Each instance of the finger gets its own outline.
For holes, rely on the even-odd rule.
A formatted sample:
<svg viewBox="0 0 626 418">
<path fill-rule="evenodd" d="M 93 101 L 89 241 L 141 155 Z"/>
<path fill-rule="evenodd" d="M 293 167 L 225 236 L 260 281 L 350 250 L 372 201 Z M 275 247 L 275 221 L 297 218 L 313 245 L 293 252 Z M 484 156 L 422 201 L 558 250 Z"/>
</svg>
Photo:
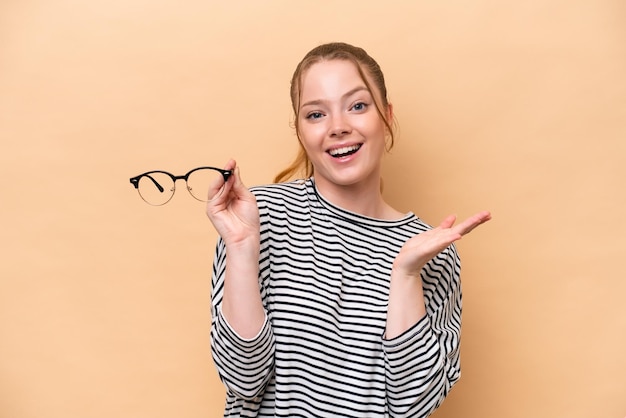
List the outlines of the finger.
<svg viewBox="0 0 626 418">
<path fill-rule="evenodd" d="M 454 229 L 462 235 L 466 235 L 478 226 L 490 220 L 491 216 L 490 212 L 486 211 L 482 211 L 468 218 L 464 221 L 457 225 Z"/>
<path fill-rule="evenodd" d="M 230 159 L 226 164 L 224 167 L 225 170 L 234 170 L 236 166 L 236 162 L 234 159 Z"/>
<path fill-rule="evenodd" d="M 444 229 L 452 227 L 453 226 L 456 220 L 456 215 L 449 215 L 440 223 L 439 228 L 443 228 Z"/>
<path fill-rule="evenodd" d="M 217 176 L 213 182 L 209 186 L 208 195 L 207 193 L 208 202 L 219 203 L 215 201 L 217 201 L 220 196 L 227 196 L 232 185 L 232 181 L 227 181 L 225 182 L 222 176 Z M 223 168 L 226 170 L 234 170 L 236 166 L 236 160 L 230 159 Z"/>
<path fill-rule="evenodd" d="M 207 194 L 207 198 L 209 202 L 210 202 L 216 199 L 219 195 L 223 194 L 223 190 L 225 187 L 225 183 L 222 177 L 216 177 L 209 186 Z"/>
<path fill-rule="evenodd" d="M 249 192 L 247 188 L 242 181 L 240 171 L 238 166 L 234 170 L 233 175 L 234 179 L 232 185 L 232 191 L 239 197 L 241 197 L 248 194 Z"/>
</svg>

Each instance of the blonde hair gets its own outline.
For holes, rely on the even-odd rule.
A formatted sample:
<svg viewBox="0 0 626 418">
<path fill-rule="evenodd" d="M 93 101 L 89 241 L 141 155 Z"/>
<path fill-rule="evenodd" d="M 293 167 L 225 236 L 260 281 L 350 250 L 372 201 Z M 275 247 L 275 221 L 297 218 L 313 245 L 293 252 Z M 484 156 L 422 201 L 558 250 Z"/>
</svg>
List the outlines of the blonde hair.
<svg viewBox="0 0 626 418">
<path fill-rule="evenodd" d="M 299 109 L 303 74 L 313 65 L 322 61 L 337 60 L 346 60 L 354 64 L 367 88 L 372 95 L 377 112 L 383 121 L 390 135 L 390 140 L 387 146 L 388 152 L 394 145 L 394 130 L 390 121 L 386 117 L 388 106 L 387 92 L 383 73 L 378 64 L 364 49 L 345 43 L 336 42 L 321 45 L 309 51 L 295 69 L 291 82 L 290 94 L 292 106 L 294 113 L 294 125 L 296 134 L 300 139 L 299 126 Z M 289 166 L 277 174 L 274 180 L 277 184 L 301 173 L 307 178 L 313 175 L 314 168 L 299 140 L 299 148 L 296 158 Z M 368 75 L 380 95 L 374 94 L 374 90 L 368 80 Z"/>
</svg>

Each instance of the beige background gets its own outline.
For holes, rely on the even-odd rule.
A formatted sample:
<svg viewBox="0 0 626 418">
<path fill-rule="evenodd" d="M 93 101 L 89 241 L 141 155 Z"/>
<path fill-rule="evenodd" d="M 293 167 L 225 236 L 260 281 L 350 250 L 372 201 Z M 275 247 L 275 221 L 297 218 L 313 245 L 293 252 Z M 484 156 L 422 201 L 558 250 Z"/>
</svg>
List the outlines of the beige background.
<svg viewBox="0 0 626 418">
<path fill-rule="evenodd" d="M 181 174 L 198 165 L 223 165 L 230 156 L 237 158 L 247 185 L 265 183 L 291 160 L 296 150 L 288 98 L 289 77 L 300 58 L 317 43 L 342 40 L 364 46 L 383 66 L 400 127 L 396 148 L 385 162 L 386 197 L 401 210 L 412 210 L 432 224 L 451 212 L 463 217 L 487 207 L 495 220 L 461 242 L 465 303 L 462 348 L 463 375 L 436 418 L 566 417 L 623 417 L 626 413 L 625 203 L 626 151 L 626 4 L 623 0 L 467 1 L 294 1 L 126 0 L 1 0 L 0 5 L 0 224 L 2 240 L 0 271 L 0 416 L 4 418 L 217 417 L 221 412 L 224 392 L 211 362 L 209 343 L 210 266 L 215 235 L 202 207 L 180 187 L 170 204 L 154 209 L 141 201 L 127 179 L 152 168 Z"/>
</svg>

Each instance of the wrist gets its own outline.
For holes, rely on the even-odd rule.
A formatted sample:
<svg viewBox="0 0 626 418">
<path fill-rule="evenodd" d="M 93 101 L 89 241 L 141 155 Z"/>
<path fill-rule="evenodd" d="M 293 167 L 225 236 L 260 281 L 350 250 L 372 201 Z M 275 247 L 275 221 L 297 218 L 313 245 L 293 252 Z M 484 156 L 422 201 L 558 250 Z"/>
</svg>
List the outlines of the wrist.
<svg viewBox="0 0 626 418">
<path fill-rule="evenodd" d="M 242 239 L 234 240 L 223 240 L 227 251 L 234 256 L 246 256 L 252 254 L 258 256 L 260 249 L 260 237 L 257 235 L 251 235 Z"/>
<path fill-rule="evenodd" d="M 244 253 L 255 252 L 259 252 L 260 246 L 259 240 L 247 239 L 248 240 L 233 242 L 231 243 L 225 242 L 226 250 L 233 252 Z"/>
<path fill-rule="evenodd" d="M 410 281 L 421 280 L 421 271 L 423 266 L 416 269 L 408 270 L 398 267 L 394 265 L 391 271 L 391 279 L 401 281 Z"/>
</svg>

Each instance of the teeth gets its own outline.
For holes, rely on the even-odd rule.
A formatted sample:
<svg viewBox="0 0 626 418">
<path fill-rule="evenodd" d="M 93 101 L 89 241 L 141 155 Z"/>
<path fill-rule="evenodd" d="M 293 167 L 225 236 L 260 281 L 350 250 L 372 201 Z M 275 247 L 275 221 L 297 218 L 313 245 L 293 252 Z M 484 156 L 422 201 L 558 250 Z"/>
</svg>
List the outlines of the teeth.
<svg viewBox="0 0 626 418">
<path fill-rule="evenodd" d="M 354 146 L 349 146 L 330 150 L 329 153 L 331 156 L 335 156 L 347 154 L 354 152 L 360 148 L 360 145 L 352 145 Z"/>
</svg>

